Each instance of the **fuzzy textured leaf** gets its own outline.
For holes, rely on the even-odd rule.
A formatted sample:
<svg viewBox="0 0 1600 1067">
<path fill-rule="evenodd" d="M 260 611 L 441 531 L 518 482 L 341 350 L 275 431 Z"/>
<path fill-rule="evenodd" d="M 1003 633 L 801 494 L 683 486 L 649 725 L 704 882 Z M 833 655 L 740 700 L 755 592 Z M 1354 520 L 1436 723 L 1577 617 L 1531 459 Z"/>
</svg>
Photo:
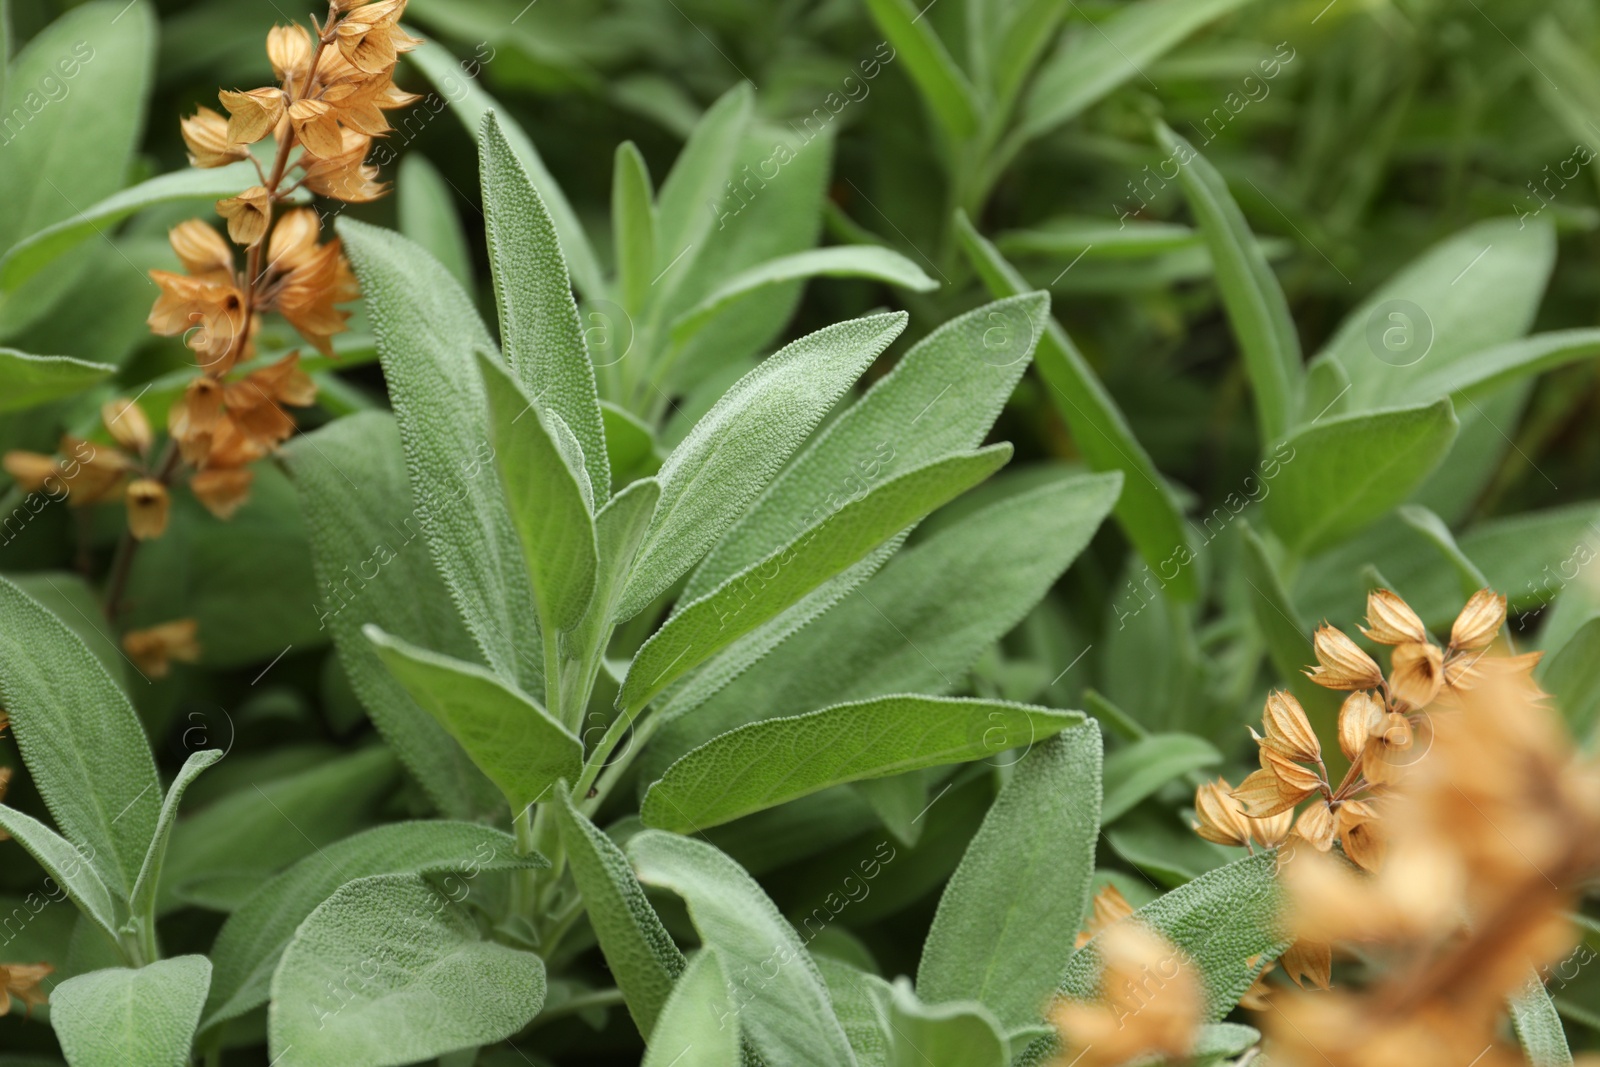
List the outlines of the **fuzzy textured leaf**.
<svg viewBox="0 0 1600 1067">
<path fill-rule="evenodd" d="M 63 981 L 51 994 L 51 1024 L 72 1067 L 186 1067 L 190 1062 L 191 1043 L 210 981 L 213 966 L 204 956 L 190 955 L 159 961 L 142 968 L 100 970 Z"/>
<path fill-rule="evenodd" d="M 727 995 L 732 987 L 715 952 L 703 950 L 693 958 L 675 985 L 663 1009 L 659 1023 L 651 1035 L 642 1067 L 678 1067 L 681 1063 L 699 1067 L 739 1067 L 742 1061 L 737 1014 Z"/>
<path fill-rule="evenodd" d="M 610 496 L 610 474 L 596 385 L 556 227 L 533 181 L 509 142 L 495 112 L 483 116 L 479 136 L 486 232 L 506 360 L 522 385 L 546 409 L 560 416 L 580 442 L 594 495 L 601 501 Z"/>
<path fill-rule="evenodd" d="M 210 953 L 215 965 L 204 1025 L 205 1030 L 268 1003 L 272 977 L 284 951 L 303 920 L 341 886 L 356 879 L 385 874 L 465 872 L 470 879 L 480 872 L 549 866 L 543 856 L 520 854 L 512 837 L 494 828 L 459 822 L 401 822 L 377 827 L 325 846 L 266 883 L 222 926 Z"/>
<path fill-rule="evenodd" d="M 142 726 L 131 704 L 85 644 L 67 626 L 6 579 L 0 577 L 0 702 L 10 714 L 12 732 L 37 788 L 65 838 L 88 851 L 88 861 L 107 887 L 122 900 L 129 899 L 157 824 L 161 796 L 154 763 Z"/>
<path fill-rule="evenodd" d="M 839 398 L 905 327 L 905 314 L 878 314 L 828 327 L 793 342 L 734 384 L 667 458 L 660 470 L 661 498 L 622 597 L 619 617 L 630 617 L 651 602 L 697 562 L 724 531 L 735 522 Z"/>
<path fill-rule="evenodd" d="M 64 356 L 37 356 L 6 348 L 0 348 L 0 413 L 24 410 L 51 401 L 75 395 L 114 373 L 115 367 Z"/>
<path fill-rule="evenodd" d="M 418 703 L 436 717 L 504 794 L 515 812 L 544 799 L 559 778 L 575 779 L 582 769 L 583 749 L 581 741 L 529 697 L 477 665 L 429 652 L 370 626 L 364 631 L 385 664 Z"/>
<path fill-rule="evenodd" d="M 357 879 L 341 887 L 306 919 L 287 948 L 273 980 L 268 1025 L 271 1057 L 281 1067 L 389 1067 L 430 1059 L 458 1049 L 496 1043 L 518 1032 L 538 1013 L 546 993 L 545 967 L 538 956 L 482 939 L 470 913 L 416 875 L 396 874 Z"/>
<path fill-rule="evenodd" d="M 917 978 L 920 995 L 931 1002 L 976 1000 L 994 1012 L 1006 1030 L 1037 1023 L 1069 957 L 1089 901 L 1100 824 L 1102 747 L 1098 724 L 1088 722 L 1034 746 L 1016 765 L 1013 777 L 1001 791 L 944 892 L 925 944 Z"/>
<path fill-rule="evenodd" d="M 575 881 L 583 896 L 590 922 L 613 977 L 642 1036 L 651 1037 L 677 979 L 684 971 L 686 960 L 650 904 L 626 856 L 619 847 L 576 808 L 566 790 L 561 788 L 553 808 Z"/>
<path fill-rule="evenodd" d="M 743 1033 L 772 1067 L 856 1067 L 855 1057 L 836 1015 L 821 975 L 798 936 L 757 883 L 725 853 L 698 840 L 647 830 L 631 839 L 627 851 L 642 882 L 669 890 L 683 899 L 706 947 L 717 955 L 725 973 L 735 976 L 741 996 L 736 1004 Z M 779 973 L 769 981 L 761 968 L 775 964 Z M 759 986 L 747 979 L 751 974 L 760 974 Z"/>
</svg>

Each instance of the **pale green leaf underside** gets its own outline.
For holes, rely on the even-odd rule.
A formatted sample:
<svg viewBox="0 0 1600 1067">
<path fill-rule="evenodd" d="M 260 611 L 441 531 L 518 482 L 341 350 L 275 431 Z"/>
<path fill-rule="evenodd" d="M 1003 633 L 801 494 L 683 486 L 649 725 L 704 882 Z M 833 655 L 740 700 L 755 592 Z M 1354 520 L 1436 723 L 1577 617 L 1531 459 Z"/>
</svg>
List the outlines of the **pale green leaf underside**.
<svg viewBox="0 0 1600 1067">
<path fill-rule="evenodd" d="M 731 987 L 715 952 L 703 951 L 695 956 L 676 983 L 649 1040 L 642 1067 L 739 1067 L 741 1060 L 738 1014 L 728 994 Z"/>
</svg>

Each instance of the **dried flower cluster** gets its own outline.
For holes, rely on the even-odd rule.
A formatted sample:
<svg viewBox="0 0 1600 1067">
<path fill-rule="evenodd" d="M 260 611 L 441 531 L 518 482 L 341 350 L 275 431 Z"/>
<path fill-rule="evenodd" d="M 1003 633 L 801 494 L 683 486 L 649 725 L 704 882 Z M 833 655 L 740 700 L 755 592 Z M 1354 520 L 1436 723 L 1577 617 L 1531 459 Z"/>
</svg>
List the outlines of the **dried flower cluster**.
<svg viewBox="0 0 1600 1067">
<path fill-rule="evenodd" d="M 47 1003 L 47 996 L 39 987 L 42 980 L 54 971 L 53 966 L 44 963 L 32 964 L 0 964 L 0 1017 L 8 1015 L 12 1009 L 11 997 L 21 1000 L 27 1013 L 31 1014 L 32 1009 Z"/>
<path fill-rule="evenodd" d="M 326 18 L 311 27 L 277 26 L 268 34 L 267 49 L 279 85 L 218 94 L 229 117 L 203 107 L 181 124 L 192 165 L 208 169 L 250 159 L 261 183 L 216 204 L 228 237 L 203 220 L 191 219 L 172 229 L 168 238 L 185 272 L 151 271 L 160 292 L 147 320 L 152 333 L 183 338 L 200 372 L 168 410 L 169 443 L 154 457 L 151 421 L 136 402 L 119 398 L 104 405 L 102 420 L 110 445 L 64 436 L 57 456 L 10 451 L 3 464 L 26 492 L 46 491 L 80 507 L 121 499 L 129 523 L 106 589 L 107 614 L 116 619 L 133 549 L 142 541 L 162 536 L 168 524 L 171 485 L 185 472 L 190 490 L 211 513 L 226 521 L 247 501 L 253 480 L 252 466 L 294 433 L 297 422 L 287 409 L 312 405 L 317 387 L 294 351 L 267 365 L 250 367 L 263 315 L 276 313 L 323 355 L 333 357 L 332 337 L 348 328 L 346 305 L 360 294 L 338 239 L 322 242 L 318 211 L 291 204 L 309 193 L 347 202 L 369 202 L 388 191 L 366 159 L 373 140 L 390 130 L 385 113 L 418 100 L 394 86 L 397 56 L 421 43 L 399 28 L 406 0 L 332 0 Z M 124 649 L 148 676 L 164 675 L 171 661 L 197 658 L 193 621 L 179 620 L 125 636 Z M 274 150 L 259 159 L 250 146 L 274 137 Z"/>
<path fill-rule="evenodd" d="M 1092 1001 L 1060 1000 L 1052 1009 L 1051 1018 L 1061 1034 L 1063 1045 L 1062 1063 L 1085 1067 L 1111 1067 L 1152 1056 L 1184 1059 L 1193 1051 L 1195 1039 L 1205 1011 L 1204 993 L 1196 966 L 1178 949 L 1137 921 L 1121 921 L 1132 911 L 1119 892 L 1109 886 L 1096 898 L 1094 919 L 1088 932 L 1099 936 L 1095 944 L 1103 967 L 1099 997 Z"/>
</svg>

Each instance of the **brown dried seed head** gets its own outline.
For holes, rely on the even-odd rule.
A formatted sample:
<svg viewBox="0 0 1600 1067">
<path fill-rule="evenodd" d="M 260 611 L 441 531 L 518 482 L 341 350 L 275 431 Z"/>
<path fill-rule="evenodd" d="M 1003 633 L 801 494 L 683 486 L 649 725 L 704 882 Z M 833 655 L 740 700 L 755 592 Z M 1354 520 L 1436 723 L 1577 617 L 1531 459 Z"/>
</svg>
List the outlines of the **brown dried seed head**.
<svg viewBox="0 0 1600 1067">
<path fill-rule="evenodd" d="M 101 410 L 102 420 L 108 431 L 121 447 L 143 454 L 148 452 L 154 438 L 150 423 L 142 408 L 133 400 L 126 398 L 116 398 L 103 403 Z"/>
<path fill-rule="evenodd" d="M 1291 807 L 1271 816 L 1260 818 L 1250 818 L 1251 832 L 1256 843 L 1266 848 L 1275 848 L 1282 844 L 1290 833 L 1295 817 Z"/>
<path fill-rule="evenodd" d="M 247 157 L 248 151 L 246 147 L 231 140 L 228 133 L 230 121 L 211 109 L 200 106 L 195 115 L 180 121 L 181 132 L 187 148 L 191 164 L 200 168 L 212 168 L 224 166 Z"/>
<path fill-rule="evenodd" d="M 197 472 L 191 479 L 190 487 L 196 498 L 218 519 L 229 520 L 248 499 L 254 473 L 246 468 L 229 469 L 209 469 Z"/>
<path fill-rule="evenodd" d="M 1386 841 L 1382 825 L 1371 803 L 1366 801 L 1347 801 L 1342 805 L 1338 814 L 1336 832 L 1346 856 L 1368 872 L 1376 872 L 1382 864 Z"/>
<path fill-rule="evenodd" d="M 291 127 L 309 155 L 314 158 L 323 159 L 339 155 L 343 149 L 343 137 L 335 114 L 331 105 L 319 100 L 302 99 L 290 105 L 288 112 Z"/>
<path fill-rule="evenodd" d="M 1232 787 L 1225 779 L 1219 778 L 1213 782 L 1203 784 L 1197 788 L 1194 805 L 1197 818 L 1190 825 L 1202 839 L 1226 846 L 1243 847 L 1251 838 L 1252 828 L 1243 806 L 1232 794 Z"/>
<path fill-rule="evenodd" d="M 7 451 L 0 463 L 25 492 L 37 492 L 61 477 L 60 465 L 55 457 L 21 450 Z"/>
<path fill-rule="evenodd" d="M 1263 718 L 1266 736 L 1261 743 L 1272 745 L 1292 760 L 1310 762 L 1317 760 L 1321 754 L 1320 743 L 1301 705 L 1293 695 L 1284 690 L 1277 690 L 1270 693 L 1266 701 Z"/>
<path fill-rule="evenodd" d="M 1384 706 L 1370 692 L 1358 691 L 1347 697 L 1341 708 L 1338 723 L 1341 752 L 1353 763 L 1360 757 L 1370 738 L 1372 727 L 1384 713 Z"/>
<path fill-rule="evenodd" d="M 1432 703 L 1444 681 L 1444 666 L 1442 651 L 1434 644 L 1410 642 L 1396 646 L 1391 656 L 1390 684 L 1393 695 L 1417 708 L 1425 707 Z"/>
<path fill-rule="evenodd" d="M 1325 623 L 1314 632 L 1313 647 L 1320 666 L 1307 673 L 1312 680 L 1323 687 L 1338 690 L 1377 689 L 1383 684 L 1383 676 L 1378 664 L 1343 632 Z"/>
<path fill-rule="evenodd" d="M 1332 848 L 1336 826 L 1335 815 L 1326 802 L 1320 800 L 1308 806 L 1300 815 L 1295 827 L 1295 832 L 1319 851 L 1326 852 Z"/>
<path fill-rule="evenodd" d="M 1505 597 L 1484 589 L 1474 594 L 1452 625 L 1451 646 L 1455 649 L 1475 649 L 1487 646 L 1495 639 L 1506 617 L 1507 602 Z"/>
<path fill-rule="evenodd" d="M 1231 791 L 1230 795 L 1243 806 L 1247 815 L 1255 819 L 1270 817 L 1291 809 L 1306 795 L 1287 790 L 1271 770 L 1262 769 L 1254 772 L 1245 778 L 1238 788 Z"/>
<path fill-rule="evenodd" d="M 278 87 L 263 87 L 246 92 L 222 90 L 218 98 L 230 114 L 227 134 L 229 141 L 243 145 L 253 144 L 271 134 L 285 114 L 284 93 Z"/>
<path fill-rule="evenodd" d="M 280 79 L 291 78 L 299 83 L 309 72 L 313 47 L 309 33 L 304 27 L 297 25 L 275 26 L 269 31 L 267 42 L 267 52 L 275 72 Z"/>
<path fill-rule="evenodd" d="M 1095 895 L 1092 902 L 1092 911 L 1090 920 L 1075 939 L 1075 947 L 1080 948 L 1098 934 L 1112 925 L 1133 914 L 1134 908 L 1113 884 L 1108 882 Z"/>
<path fill-rule="evenodd" d="M 230 277 L 234 268 L 234 251 L 213 227 L 200 219 L 189 219 L 169 231 L 169 243 L 190 275 L 201 276 L 216 274 Z"/>
<path fill-rule="evenodd" d="M 1369 639 L 1381 644 L 1396 645 L 1408 642 L 1426 642 L 1428 638 L 1427 631 L 1421 620 L 1400 596 L 1387 589 L 1377 589 L 1369 593 L 1367 609 L 1367 626 L 1361 630 Z"/>
<path fill-rule="evenodd" d="M 1066 1047 L 1066 1058 L 1080 1067 L 1111 1067 L 1152 1054 L 1167 1058 L 1185 1059 L 1191 1053 L 1204 1010 L 1204 993 L 1194 964 L 1159 935 L 1136 922 L 1116 923 L 1096 941 L 1103 964 L 1099 997 L 1093 1002 L 1063 1000 L 1050 1012 Z"/>
<path fill-rule="evenodd" d="M 193 619 L 180 619 L 142 630 L 129 631 L 123 638 L 123 648 L 141 671 L 153 679 L 163 677 L 169 673 L 171 660 L 193 663 L 199 660 L 201 652 L 197 639 L 197 622 Z"/>
<path fill-rule="evenodd" d="M 238 196 L 218 201 L 216 207 L 219 214 L 228 221 L 229 235 L 234 242 L 245 247 L 251 247 L 258 243 L 265 234 L 270 218 L 270 194 L 263 186 L 254 186 Z"/>
<path fill-rule="evenodd" d="M 160 537 L 165 531 L 168 521 L 170 498 L 164 485 L 152 479 L 137 479 L 129 484 L 126 493 L 126 501 L 130 534 L 136 539 L 142 541 Z"/>
<path fill-rule="evenodd" d="M 1302 939 L 1295 940 L 1280 957 L 1278 961 L 1287 976 L 1303 989 L 1307 981 L 1320 990 L 1329 990 L 1331 982 L 1331 943 Z"/>
<path fill-rule="evenodd" d="M 1302 765 L 1271 746 L 1263 746 L 1259 752 L 1261 768 L 1273 774 L 1278 780 L 1280 792 L 1287 796 L 1294 795 L 1296 802 L 1320 788 L 1322 780 L 1318 773 Z"/>
</svg>

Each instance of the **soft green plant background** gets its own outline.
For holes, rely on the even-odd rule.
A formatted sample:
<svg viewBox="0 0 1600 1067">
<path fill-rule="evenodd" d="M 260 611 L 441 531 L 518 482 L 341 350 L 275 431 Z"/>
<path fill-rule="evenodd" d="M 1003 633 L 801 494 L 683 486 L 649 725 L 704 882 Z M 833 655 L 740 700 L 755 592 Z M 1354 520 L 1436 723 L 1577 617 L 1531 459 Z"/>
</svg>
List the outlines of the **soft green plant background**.
<svg viewBox="0 0 1600 1067">
<path fill-rule="evenodd" d="M 1027 1005 L 1056 984 L 1092 878 L 1115 883 L 1177 932 L 1210 899 L 1255 900 L 1219 938 L 1194 941 L 1219 1018 L 1243 990 L 1240 960 L 1275 951 L 1262 867 L 1192 837 L 1183 818 L 1195 779 L 1244 769 L 1246 734 L 1268 685 L 1291 685 L 1330 744 L 1334 703 L 1300 679 L 1313 623 L 1352 624 L 1370 585 L 1389 584 L 1438 628 L 1484 583 L 1512 598 L 1514 640 L 1549 653 L 1543 677 L 1584 741 L 1600 715 L 1595 270 L 1600 198 L 1600 11 L 1593 3 L 943 0 L 411 1 L 408 22 L 436 41 L 402 65 L 401 82 L 432 97 L 400 116 L 381 159 L 396 196 L 340 214 L 369 298 L 338 364 L 313 360 L 323 395 L 282 467 L 263 463 L 251 504 L 224 525 L 177 492 L 171 530 L 137 557 L 129 626 L 196 617 L 206 658 L 153 683 L 121 657 L 96 601 L 121 514 L 32 510 L 6 485 L 0 570 L 80 637 L 107 673 L 46 704 L 61 721 L 16 730 L 23 746 L 99 730 L 106 760 L 72 782 L 18 768 L 7 804 L 36 817 L 150 776 L 116 684 L 128 692 L 164 785 L 201 749 L 229 753 L 191 785 L 168 840 L 157 790 L 126 789 L 134 815 L 52 820 L 101 858 L 77 897 L 105 916 L 128 958 L 108 955 L 62 901 L 33 909 L 43 872 L 6 844 L 0 892 L 30 920 L 4 932 L 0 961 L 54 961 L 64 1027 L 88 999 L 149 1010 L 151 1057 L 226 1018 L 242 1064 L 292 1041 L 260 1006 L 352 952 L 338 917 L 413 906 L 498 824 L 513 832 L 504 801 L 544 798 L 541 852 L 557 841 L 593 917 L 534 973 L 527 929 L 482 933 L 452 910 L 418 940 L 437 968 L 478 969 L 523 997 L 461 1009 L 476 1023 L 428 1051 L 517 1032 L 541 995 L 546 1014 L 518 1045 L 552 1062 L 639 1062 L 636 1021 L 665 1035 L 648 1062 L 671 1063 L 670 1041 L 717 1043 L 684 1002 L 713 999 L 749 949 L 865 884 L 783 978 L 794 1019 L 739 1011 L 745 1036 L 827 1063 L 876 1027 L 986 1063 L 1028 1036 Z M 9 67 L 0 173 L 0 447 L 50 450 L 61 431 L 87 432 L 104 398 L 137 393 L 159 426 L 185 378 L 183 349 L 143 330 L 167 226 L 250 182 L 248 170 L 186 171 L 177 116 L 270 77 L 262 37 L 300 9 L 250 2 L 7 2 Z M 687 603 L 781 552 L 873 458 L 892 456 L 897 488 L 803 547 L 822 582 L 741 599 L 740 642 L 708 650 L 727 608 L 685 612 L 648 644 L 672 595 Z M 35 630 L 7 628 L 9 705 L 68 678 Z M 1065 732 L 1018 763 L 964 732 L 938 733 L 955 695 L 1002 717 L 1004 738 Z M 1600 992 L 1585 967 L 1548 982 L 1574 1048 L 1600 1043 Z M 590 775 L 582 755 L 617 740 L 609 707 L 654 705 L 650 741 Z M 291 934 L 247 903 L 267 883 L 319 920 L 274 970 Z M 495 110 L 483 167 L 504 184 L 527 174 L 549 214 L 480 195 L 479 126 Z M 1056 939 L 1016 945 L 987 927 L 1002 891 Z M 872 337 L 787 362 L 760 358 L 849 319 Z M 505 914 L 526 877 L 489 870 L 472 882 L 475 914 Z M 47 1028 L 0 1019 L 0 1056 L 58 1053 Z M 393 337 L 437 337 L 437 366 L 380 353 L 386 314 Z M 593 673 L 579 678 L 543 657 L 551 629 L 570 631 Z M 760 397 L 809 387 L 824 355 L 833 363 L 805 418 Z M 600 807 L 541 792 L 555 776 L 613 787 Z M 600 600 L 626 616 L 605 660 L 585 609 Z M 561 249 L 579 300 L 541 317 L 567 290 L 528 235 Z M 1524 1002 L 1517 1019 L 1531 1050 L 1550 1046 L 1549 1012 Z M 140 914 L 160 916 L 161 969 L 103 970 L 149 960 Z M 369 225 L 403 233 L 439 261 L 392 256 Z M 541 727 L 519 752 L 490 729 L 519 713 Z M 453 501 L 432 541 L 414 520 L 422 495 Z M 1018 878 L 1031 855 L 1073 858 L 1071 876 Z M 742 408 L 717 401 L 758 364 L 765 390 Z M 166 846 L 160 881 L 136 885 L 151 838 Z M 548 502 L 549 522 L 508 521 L 518 499 Z M 537 394 L 539 435 L 505 429 Z M 52 66 L 82 41 L 93 53 L 70 78 Z M 1078 956 L 1062 988 L 1092 986 L 1092 957 Z M 729 764 L 747 771 L 739 796 L 712 787 Z M 984 986 L 988 951 L 1009 976 L 1005 989 Z M 595 389 L 559 352 L 590 353 Z M 904 752 L 853 739 L 876 731 L 906 740 Z M 899 553 L 897 533 L 936 506 Z M 269 323 L 264 351 L 294 343 Z"/>
</svg>

